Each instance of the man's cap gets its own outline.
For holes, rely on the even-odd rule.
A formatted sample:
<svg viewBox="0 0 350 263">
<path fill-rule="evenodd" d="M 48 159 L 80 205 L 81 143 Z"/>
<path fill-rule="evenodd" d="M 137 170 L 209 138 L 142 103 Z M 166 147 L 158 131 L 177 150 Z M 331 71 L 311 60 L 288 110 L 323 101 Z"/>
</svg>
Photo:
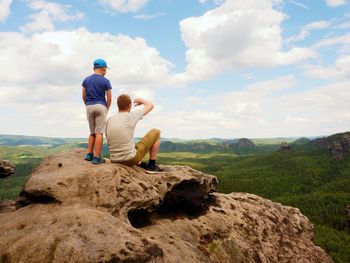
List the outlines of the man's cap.
<svg viewBox="0 0 350 263">
<path fill-rule="evenodd" d="M 97 59 L 93 62 L 94 68 L 102 68 L 106 67 L 108 68 L 106 61 L 102 59 Z"/>
</svg>

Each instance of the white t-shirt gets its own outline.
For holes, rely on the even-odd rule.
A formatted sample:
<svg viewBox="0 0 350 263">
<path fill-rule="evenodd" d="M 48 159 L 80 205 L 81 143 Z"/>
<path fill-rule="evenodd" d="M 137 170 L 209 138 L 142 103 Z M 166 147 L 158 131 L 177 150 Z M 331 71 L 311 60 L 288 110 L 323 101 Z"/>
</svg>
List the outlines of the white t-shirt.
<svg viewBox="0 0 350 263">
<path fill-rule="evenodd" d="M 106 129 L 106 136 L 109 147 L 110 157 L 111 160 L 116 162 L 121 161 L 128 161 L 134 158 L 136 154 L 135 144 L 133 140 L 134 134 L 135 129 L 137 122 L 143 118 L 143 109 L 139 109 L 129 112 L 119 112 L 107 120 Z"/>
</svg>

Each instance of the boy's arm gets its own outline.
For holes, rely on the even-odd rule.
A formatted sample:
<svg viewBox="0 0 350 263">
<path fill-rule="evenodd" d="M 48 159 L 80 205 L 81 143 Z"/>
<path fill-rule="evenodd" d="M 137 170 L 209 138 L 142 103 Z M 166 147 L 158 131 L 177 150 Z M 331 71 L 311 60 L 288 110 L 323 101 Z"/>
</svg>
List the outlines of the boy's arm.
<svg viewBox="0 0 350 263">
<path fill-rule="evenodd" d="M 111 104 L 112 98 L 112 96 L 111 89 L 110 89 L 106 91 L 107 101 L 106 102 L 107 106 L 107 110 L 109 110 Z"/>
<path fill-rule="evenodd" d="M 105 131 L 104 132 L 106 138 L 107 136 L 107 132 L 108 124 L 109 120 L 107 118 L 106 122 Z"/>
<path fill-rule="evenodd" d="M 86 89 L 83 85 L 82 87 L 82 98 L 85 105 L 86 103 Z"/>
</svg>

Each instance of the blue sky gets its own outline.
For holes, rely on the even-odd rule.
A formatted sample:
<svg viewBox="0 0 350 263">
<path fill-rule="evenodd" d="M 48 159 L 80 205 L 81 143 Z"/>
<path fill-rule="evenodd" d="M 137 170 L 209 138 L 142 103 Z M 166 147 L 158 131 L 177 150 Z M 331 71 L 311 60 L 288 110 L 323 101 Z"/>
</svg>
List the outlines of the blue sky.
<svg viewBox="0 0 350 263">
<path fill-rule="evenodd" d="M 140 136 L 152 127 L 161 128 L 163 137 L 174 137 L 187 139 L 219 137 L 224 138 L 251 137 L 310 136 L 330 134 L 349 130 L 350 118 L 350 6 L 346 0 L 248 0 L 244 1 L 230 0 L 110 0 L 88 1 L 0 0 L 0 62 L 3 66 L 0 76 L 0 122 L 7 124 L 0 127 L 0 134 L 19 134 L 61 137 L 85 137 L 89 131 L 81 98 L 81 83 L 84 77 L 92 73 L 92 61 L 96 58 L 104 58 L 111 68 L 105 76 L 111 80 L 114 100 L 121 92 L 127 92 L 133 97 L 144 97 L 153 101 L 156 106 L 155 110 L 140 123 L 135 135 Z M 115 114 L 115 102 L 108 115 Z"/>
</svg>

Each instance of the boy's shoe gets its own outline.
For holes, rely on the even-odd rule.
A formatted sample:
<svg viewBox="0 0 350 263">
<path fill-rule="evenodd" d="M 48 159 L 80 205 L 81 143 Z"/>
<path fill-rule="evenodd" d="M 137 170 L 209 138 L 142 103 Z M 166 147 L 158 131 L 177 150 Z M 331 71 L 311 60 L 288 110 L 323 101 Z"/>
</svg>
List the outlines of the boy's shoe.
<svg viewBox="0 0 350 263">
<path fill-rule="evenodd" d="M 160 168 L 157 164 L 153 165 L 148 165 L 146 169 L 149 171 L 154 172 L 164 172 L 164 170 Z"/>
<path fill-rule="evenodd" d="M 101 157 L 95 157 L 97 156 L 93 157 L 92 164 L 100 164 L 105 162 L 104 158 L 100 156 Z"/>
<path fill-rule="evenodd" d="M 85 160 L 90 161 L 94 160 L 93 159 L 93 154 L 91 153 L 87 153 L 85 157 Z"/>
</svg>

